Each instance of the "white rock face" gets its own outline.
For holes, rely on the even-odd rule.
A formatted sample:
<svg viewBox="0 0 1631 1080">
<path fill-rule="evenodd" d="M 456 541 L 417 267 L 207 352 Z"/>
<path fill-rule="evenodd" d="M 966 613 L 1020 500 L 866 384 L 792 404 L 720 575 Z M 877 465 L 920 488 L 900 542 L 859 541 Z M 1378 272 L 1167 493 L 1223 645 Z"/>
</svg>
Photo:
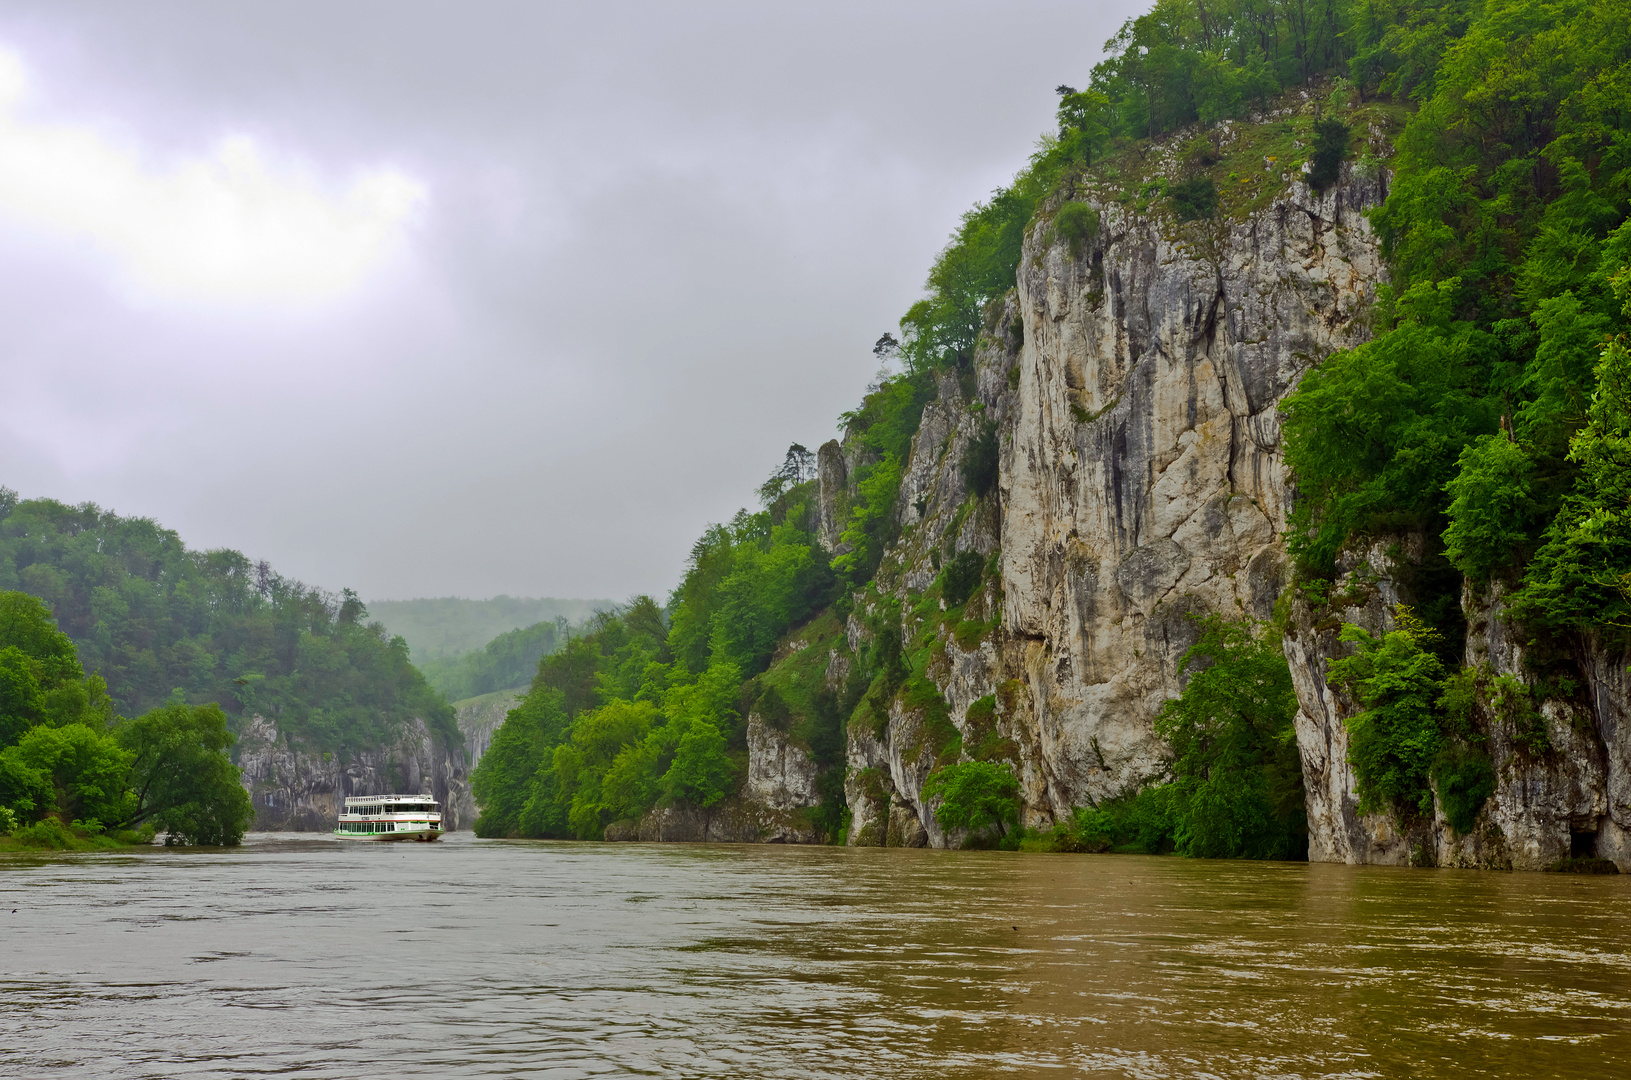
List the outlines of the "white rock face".
<svg viewBox="0 0 1631 1080">
<path fill-rule="evenodd" d="M 749 752 L 747 781 L 743 793 L 745 798 L 774 810 L 787 810 L 815 805 L 819 802 L 816 765 L 805 750 L 794 744 L 787 734 L 765 723 L 758 714 L 749 715 L 747 738 Z"/>
<path fill-rule="evenodd" d="M 235 747 L 245 789 L 249 790 L 256 812 L 253 828 L 258 831 L 328 831 L 334 827 L 344 796 L 413 793 L 431 796 L 442 806 L 444 828 L 451 831 L 470 827 L 476 815 L 462 754 L 452 755 L 438 743 L 422 720 L 413 720 L 391 745 L 366 750 L 344 760 L 334 755 L 316 754 L 290 746 L 271 720 L 257 715 L 251 718 Z"/>
<path fill-rule="evenodd" d="M 1161 770 L 1164 750 L 1151 725 L 1163 702 L 1180 690 L 1176 664 L 1196 637 L 1189 613 L 1210 610 L 1267 617 L 1284 581 L 1285 481 L 1276 406 L 1316 359 L 1365 340 L 1367 311 L 1383 273 L 1376 240 L 1360 212 L 1381 200 L 1380 184 L 1349 179 L 1318 198 L 1294 183 L 1270 211 L 1228 225 L 1176 224 L 1166 217 L 1139 217 L 1117 205 L 1102 206 L 1099 237 L 1075 258 L 1062 242 L 1045 248 L 1034 231 L 1018 273 L 1018 316 L 1025 331 L 1002 477 L 1003 617 L 1013 664 L 1031 693 L 1027 732 L 1040 752 L 1026 779 L 1042 812 L 1053 815 L 1136 786 Z"/>
</svg>

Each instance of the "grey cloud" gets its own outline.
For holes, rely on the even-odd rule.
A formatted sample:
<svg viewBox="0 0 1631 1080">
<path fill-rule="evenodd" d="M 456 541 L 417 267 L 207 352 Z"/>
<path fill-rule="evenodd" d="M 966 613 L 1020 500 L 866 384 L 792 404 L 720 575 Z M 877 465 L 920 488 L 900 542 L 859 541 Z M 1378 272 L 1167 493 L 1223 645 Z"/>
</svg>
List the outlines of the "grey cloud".
<svg viewBox="0 0 1631 1080">
<path fill-rule="evenodd" d="M 0 225 L 0 378 L 15 391 L 0 409 L 0 481 L 27 494 L 89 500 L 171 524 L 196 546 L 234 546 L 309 581 L 381 598 L 420 595 L 621 595 L 669 588 L 699 530 L 742 506 L 791 440 L 822 442 L 873 374 L 869 344 L 915 300 L 928 265 L 965 208 L 1013 175 L 1051 119 L 1055 83 L 1083 80 L 1132 4 L 586 4 L 13 4 L 0 14 L 0 38 L 27 58 L 51 115 L 97 119 L 163 158 L 240 130 L 333 170 L 388 163 L 424 181 L 431 198 L 409 259 L 340 305 L 296 315 L 131 301 L 97 261 Z"/>
</svg>

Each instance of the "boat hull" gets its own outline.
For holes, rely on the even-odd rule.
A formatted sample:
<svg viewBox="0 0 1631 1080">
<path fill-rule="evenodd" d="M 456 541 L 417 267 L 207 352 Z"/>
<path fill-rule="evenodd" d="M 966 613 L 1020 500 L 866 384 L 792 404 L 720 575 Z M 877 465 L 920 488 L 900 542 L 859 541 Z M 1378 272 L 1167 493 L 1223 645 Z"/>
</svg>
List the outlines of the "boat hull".
<svg viewBox="0 0 1631 1080">
<path fill-rule="evenodd" d="M 335 838 L 350 841 L 377 842 L 436 842 L 441 836 L 441 831 L 422 831 L 364 834 L 336 831 L 332 832 Z"/>
</svg>

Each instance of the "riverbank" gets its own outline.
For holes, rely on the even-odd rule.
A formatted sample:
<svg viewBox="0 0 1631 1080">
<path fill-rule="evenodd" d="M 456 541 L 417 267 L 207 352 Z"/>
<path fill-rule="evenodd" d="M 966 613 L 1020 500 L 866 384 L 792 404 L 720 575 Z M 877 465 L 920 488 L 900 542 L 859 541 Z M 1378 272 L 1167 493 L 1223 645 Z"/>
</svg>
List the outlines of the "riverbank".
<svg viewBox="0 0 1631 1080">
<path fill-rule="evenodd" d="M 67 825 L 54 818 L 47 818 L 31 825 L 17 827 L 5 834 L 0 834 L 0 853 L 47 850 L 68 851 L 101 851 L 152 845 L 156 833 L 151 827 L 135 830 L 104 831 L 98 826 L 91 826 L 78 822 Z"/>
</svg>

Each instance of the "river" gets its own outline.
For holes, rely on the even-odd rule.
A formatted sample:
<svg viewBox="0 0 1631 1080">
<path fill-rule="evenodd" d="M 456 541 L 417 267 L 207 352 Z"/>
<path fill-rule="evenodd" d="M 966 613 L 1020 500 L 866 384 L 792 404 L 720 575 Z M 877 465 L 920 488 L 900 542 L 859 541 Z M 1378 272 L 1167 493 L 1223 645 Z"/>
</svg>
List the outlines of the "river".
<svg viewBox="0 0 1631 1080">
<path fill-rule="evenodd" d="M 0 857 L 2 1075 L 24 1077 L 580 1077 L 623 1074 L 674 1077 L 1625 1077 L 1631 1068 L 1631 879 L 1099 856 L 782 847 L 490 842 L 455 833 L 436 845 L 361 844 L 292 835 L 252 835 L 240 850 Z"/>
</svg>

